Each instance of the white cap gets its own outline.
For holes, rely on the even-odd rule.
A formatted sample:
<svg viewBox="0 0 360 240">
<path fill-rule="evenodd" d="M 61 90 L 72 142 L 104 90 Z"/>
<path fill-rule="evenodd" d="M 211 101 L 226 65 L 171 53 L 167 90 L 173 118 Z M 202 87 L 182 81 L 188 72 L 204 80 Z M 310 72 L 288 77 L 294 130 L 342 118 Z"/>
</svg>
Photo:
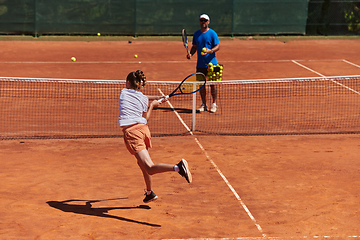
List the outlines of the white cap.
<svg viewBox="0 0 360 240">
<path fill-rule="evenodd" d="M 198 19 L 205 19 L 209 21 L 210 21 L 210 19 L 208 15 L 207 14 L 203 14 L 199 16 L 201 17 Z"/>
</svg>

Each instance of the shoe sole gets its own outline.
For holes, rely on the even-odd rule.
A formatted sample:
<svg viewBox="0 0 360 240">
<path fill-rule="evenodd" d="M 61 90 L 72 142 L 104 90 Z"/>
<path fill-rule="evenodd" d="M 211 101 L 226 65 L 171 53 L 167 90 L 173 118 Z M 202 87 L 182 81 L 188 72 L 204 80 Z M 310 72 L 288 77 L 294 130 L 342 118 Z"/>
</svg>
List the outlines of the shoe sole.
<svg viewBox="0 0 360 240">
<path fill-rule="evenodd" d="M 186 172 L 186 176 L 189 183 L 193 182 L 192 181 L 192 176 L 190 171 L 188 165 L 187 161 L 184 159 L 182 159 L 182 163 L 183 163 L 187 171 Z"/>
<path fill-rule="evenodd" d="M 142 202 L 147 203 L 154 201 L 158 199 L 158 196 L 157 196 L 153 198 L 145 202 L 145 201 Z"/>
<path fill-rule="evenodd" d="M 211 108 L 210 111 L 210 112 L 215 113 L 217 111 L 218 107 L 216 106 L 215 108 Z"/>
</svg>

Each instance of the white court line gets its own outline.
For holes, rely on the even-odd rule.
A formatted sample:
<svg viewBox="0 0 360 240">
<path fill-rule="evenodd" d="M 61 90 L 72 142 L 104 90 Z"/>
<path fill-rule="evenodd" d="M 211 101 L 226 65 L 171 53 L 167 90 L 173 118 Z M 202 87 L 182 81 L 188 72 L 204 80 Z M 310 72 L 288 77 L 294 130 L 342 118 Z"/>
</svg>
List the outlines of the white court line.
<svg viewBox="0 0 360 240">
<path fill-rule="evenodd" d="M 196 137 L 194 139 L 207 158 L 215 168 L 226 184 L 235 196 L 238 201 L 255 225 L 264 238 L 265 236 L 266 238 L 266 234 L 264 234 L 262 229 L 260 225 L 258 224 L 256 220 L 247 207 L 238 194 L 216 164 L 215 163 L 210 157 L 202 145 Z M 191 135 L 193 135 L 193 133 L 186 124 L 174 108 L 170 101 L 167 101 L 167 102 L 186 129 L 188 130 Z M 158 87 L 159 92 L 164 96 L 165 96 L 163 92 Z"/>
<path fill-rule="evenodd" d="M 82 61 L 78 59 L 76 62 L 72 62 L 69 58 L 69 61 L 0 61 L 0 64 L 123 64 L 130 63 L 128 64 L 134 63 L 132 64 L 144 63 L 148 64 L 161 63 L 191 63 L 187 60 L 180 60 L 182 61 L 177 60 L 171 61 L 172 60 L 166 61 L 141 61 L 141 59 L 130 61 Z M 284 59 L 283 60 L 279 59 L 281 60 L 224 60 L 221 62 L 226 63 L 275 63 L 290 62 L 294 61 L 294 60 Z M 347 60 L 341 59 L 332 59 L 310 60 L 301 60 L 295 60 L 295 61 L 300 62 L 303 61 L 345 61 Z"/>
<path fill-rule="evenodd" d="M 292 62 L 310 71 L 322 77 L 326 77 L 327 76 L 320 74 L 322 73 L 316 72 L 316 71 L 309 68 L 299 63 L 295 60 L 292 60 Z"/>
<path fill-rule="evenodd" d="M 195 140 L 199 146 L 200 148 L 206 156 L 209 161 L 210 161 L 217 171 L 221 177 L 222 177 L 226 184 L 230 189 L 246 212 L 257 228 L 264 238 L 265 236 L 266 238 L 266 234 L 264 234 L 262 229 L 260 225 L 258 224 L 256 220 L 251 213 L 245 204 L 232 186 L 225 176 L 218 167 L 215 163 L 210 157 L 207 153 L 206 151 L 200 143 L 196 137 Z"/>
<path fill-rule="evenodd" d="M 280 240 L 284 239 L 284 237 L 237 237 L 233 238 L 196 238 L 178 239 L 161 239 L 164 240 Z M 337 238 L 342 239 L 345 237 L 341 236 L 305 236 L 301 237 L 285 237 L 286 240 L 287 239 L 309 239 L 314 238 L 312 239 L 325 238 L 332 238 L 330 239 Z M 349 236 L 346 238 L 360 238 L 360 236 Z"/>
<path fill-rule="evenodd" d="M 292 60 L 292 62 L 312 72 L 317 74 L 318 75 L 322 77 L 326 77 L 326 76 L 318 72 L 316 72 L 316 71 L 301 64 L 294 60 Z M 360 92 L 357 91 L 349 87 L 334 80 L 330 79 L 330 81 L 331 81 L 351 91 L 359 95 L 360 95 Z"/>
<path fill-rule="evenodd" d="M 191 135 L 193 135 L 193 134 L 191 130 L 186 124 L 180 116 L 173 106 L 170 102 L 169 99 L 167 102 L 172 109 L 175 114 L 178 118 L 182 124 Z M 165 96 L 166 95 L 162 92 L 160 88 L 158 88 L 158 90 L 161 94 L 164 98 Z"/>
<path fill-rule="evenodd" d="M 360 65 L 355 64 L 344 59 L 341 61 L 343 61 L 356 67 L 360 68 Z"/>
</svg>

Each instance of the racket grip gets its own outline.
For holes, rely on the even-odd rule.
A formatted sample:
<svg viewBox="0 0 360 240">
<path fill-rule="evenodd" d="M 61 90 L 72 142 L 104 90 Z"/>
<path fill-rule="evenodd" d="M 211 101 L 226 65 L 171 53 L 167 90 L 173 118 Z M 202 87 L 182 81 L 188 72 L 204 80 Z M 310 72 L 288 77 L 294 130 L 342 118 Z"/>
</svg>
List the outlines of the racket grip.
<svg viewBox="0 0 360 240">
<path fill-rule="evenodd" d="M 158 100 L 159 103 L 163 103 L 165 101 L 169 98 L 169 95 L 166 96 Z"/>
</svg>

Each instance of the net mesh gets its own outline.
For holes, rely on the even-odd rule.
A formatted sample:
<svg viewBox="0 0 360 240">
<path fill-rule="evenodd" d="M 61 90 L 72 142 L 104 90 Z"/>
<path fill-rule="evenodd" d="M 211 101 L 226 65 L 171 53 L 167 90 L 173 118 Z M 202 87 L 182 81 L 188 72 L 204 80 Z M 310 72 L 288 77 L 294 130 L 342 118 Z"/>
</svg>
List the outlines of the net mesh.
<svg viewBox="0 0 360 240">
<path fill-rule="evenodd" d="M 174 109 L 166 103 L 154 110 L 148 124 L 153 136 L 163 136 L 189 134 L 187 130 L 174 112 L 175 110 L 187 126 L 197 133 L 240 135 L 349 133 L 360 133 L 360 76 L 348 77 L 289 79 L 210 82 L 206 85 L 208 104 L 211 100 L 211 85 L 217 89 L 218 97 L 218 109 L 216 113 L 205 112 L 197 113 L 193 111 L 193 95 L 180 95 L 169 99 Z M 118 126 L 118 100 L 121 89 L 125 87 L 125 81 L 41 79 L 10 78 L 0 78 L 0 103 L 2 107 L 0 117 L 0 139 L 52 138 L 116 137 L 122 136 L 122 132 Z M 148 82 L 143 92 L 148 95 L 160 95 L 160 91 L 165 94 L 170 94 L 180 82 Z M 200 95 L 196 94 L 196 107 L 201 104 Z M 193 113 L 197 121 L 193 125 Z"/>
</svg>

